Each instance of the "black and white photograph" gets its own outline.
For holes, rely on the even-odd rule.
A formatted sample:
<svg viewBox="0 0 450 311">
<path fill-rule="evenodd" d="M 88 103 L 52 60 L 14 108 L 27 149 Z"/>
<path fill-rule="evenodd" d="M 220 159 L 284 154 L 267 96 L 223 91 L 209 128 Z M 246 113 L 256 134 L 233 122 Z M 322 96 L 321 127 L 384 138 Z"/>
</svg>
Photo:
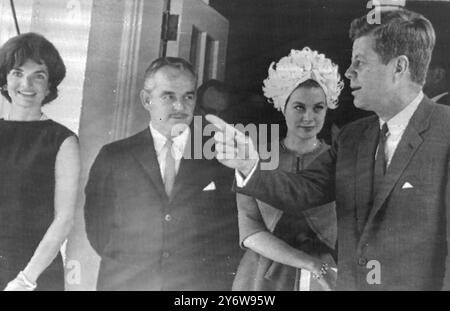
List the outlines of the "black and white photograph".
<svg viewBox="0 0 450 311">
<path fill-rule="evenodd" d="M 0 0 L 0 291 L 84 291 L 171 292 L 171 309 L 195 308 L 206 310 L 246 306 L 277 307 L 277 292 L 318 291 L 450 291 L 450 0 Z"/>
</svg>

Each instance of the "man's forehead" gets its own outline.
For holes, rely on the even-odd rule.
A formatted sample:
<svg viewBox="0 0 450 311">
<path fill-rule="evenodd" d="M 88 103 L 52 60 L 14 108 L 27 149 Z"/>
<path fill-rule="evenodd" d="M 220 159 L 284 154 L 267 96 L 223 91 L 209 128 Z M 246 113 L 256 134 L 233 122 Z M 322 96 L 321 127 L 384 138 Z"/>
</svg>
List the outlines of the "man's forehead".
<svg viewBox="0 0 450 311">
<path fill-rule="evenodd" d="M 165 66 L 161 68 L 153 75 L 156 77 L 171 81 L 176 80 L 183 79 L 193 81 L 195 81 L 195 78 L 190 71 L 185 69 L 172 67 L 168 66 Z"/>
<path fill-rule="evenodd" d="M 195 88 L 196 78 L 192 74 L 192 73 L 187 70 L 180 69 L 166 66 L 161 68 L 151 77 L 146 80 L 146 85 L 168 85 L 166 86 L 173 85 L 178 85 L 189 86 Z"/>
<path fill-rule="evenodd" d="M 363 36 L 356 39 L 353 44 L 352 51 L 352 55 L 353 57 L 360 56 L 368 56 L 371 54 L 375 53 L 374 48 L 373 50 L 374 38 L 371 34 L 367 36 Z"/>
</svg>

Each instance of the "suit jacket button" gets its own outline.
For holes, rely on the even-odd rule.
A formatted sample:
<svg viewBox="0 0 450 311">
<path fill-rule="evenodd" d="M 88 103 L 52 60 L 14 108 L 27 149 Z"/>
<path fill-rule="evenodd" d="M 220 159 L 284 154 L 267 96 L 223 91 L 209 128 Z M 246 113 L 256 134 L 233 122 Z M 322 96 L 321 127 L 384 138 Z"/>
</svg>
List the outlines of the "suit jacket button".
<svg viewBox="0 0 450 311">
<path fill-rule="evenodd" d="M 367 259 L 366 258 L 362 258 L 362 257 L 358 259 L 358 265 L 362 266 L 366 266 L 367 262 Z"/>
<path fill-rule="evenodd" d="M 172 220 L 172 216 L 169 214 L 168 213 L 165 217 L 165 221 L 170 222 Z"/>
<path fill-rule="evenodd" d="M 162 256 L 164 256 L 162 257 L 166 259 L 170 257 L 170 253 L 168 252 L 163 252 Z"/>
</svg>

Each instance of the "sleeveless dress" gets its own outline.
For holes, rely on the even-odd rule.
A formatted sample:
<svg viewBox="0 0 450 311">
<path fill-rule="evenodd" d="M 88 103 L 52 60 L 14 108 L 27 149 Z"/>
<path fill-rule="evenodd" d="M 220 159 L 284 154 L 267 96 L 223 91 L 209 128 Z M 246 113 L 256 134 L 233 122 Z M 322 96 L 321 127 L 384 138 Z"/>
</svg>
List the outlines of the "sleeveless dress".
<svg viewBox="0 0 450 311">
<path fill-rule="evenodd" d="M 60 147 L 67 137 L 76 135 L 65 127 L 51 120 L 37 121 L 9 121 L 0 119 L 0 290 L 4 289 L 9 281 L 13 280 L 21 270 L 25 268 L 54 219 L 55 169 L 56 157 Z M 62 258 L 59 252 L 57 257 L 41 275 L 37 281 L 38 286 L 35 290 L 64 290 L 64 271 Z"/>
</svg>

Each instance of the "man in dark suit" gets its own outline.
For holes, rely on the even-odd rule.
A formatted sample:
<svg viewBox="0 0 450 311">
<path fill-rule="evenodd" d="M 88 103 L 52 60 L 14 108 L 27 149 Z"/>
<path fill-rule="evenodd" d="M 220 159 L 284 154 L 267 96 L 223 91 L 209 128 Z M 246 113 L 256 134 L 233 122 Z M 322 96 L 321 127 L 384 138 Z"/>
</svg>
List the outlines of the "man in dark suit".
<svg viewBox="0 0 450 311">
<path fill-rule="evenodd" d="M 233 173 L 229 174 L 215 159 L 207 160 L 194 152 L 196 138 L 190 139 L 199 124 L 192 124 L 196 90 L 196 77 L 190 64 L 183 59 L 169 57 L 155 60 L 146 71 L 144 87 L 141 93 L 141 102 L 150 114 L 150 126 L 139 133 L 126 139 L 106 145 L 101 150 L 92 167 L 86 189 L 85 217 L 88 239 L 101 258 L 97 289 L 102 290 L 230 290 L 237 263 L 238 247 L 237 219 L 231 189 Z"/>
<path fill-rule="evenodd" d="M 304 171 L 296 175 L 275 170 L 267 172 L 256 158 L 256 151 L 252 143 L 236 130 L 231 137 L 220 130 L 215 134 L 218 157 L 226 165 L 237 169 L 237 191 L 247 194 L 292 213 L 299 213 L 305 209 L 336 200 L 338 224 L 338 290 L 437 290 L 450 288 L 450 261 L 449 257 L 450 227 L 450 108 L 434 103 L 422 94 L 422 89 L 435 40 L 434 30 L 430 22 L 421 15 L 402 9 L 381 12 L 381 24 L 368 24 L 365 15 L 352 23 L 350 33 L 353 43 L 352 63 L 345 74 L 351 82 L 356 107 L 375 112 L 376 115 L 352 123 L 342 129 L 329 152 L 322 155 Z M 213 116 L 206 117 L 222 130 L 231 127 Z M 327 266 L 323 265 L 323 274 L 327 274 Z M 246 156 L 241 152 L 248 147 Z"/>
</svg>

